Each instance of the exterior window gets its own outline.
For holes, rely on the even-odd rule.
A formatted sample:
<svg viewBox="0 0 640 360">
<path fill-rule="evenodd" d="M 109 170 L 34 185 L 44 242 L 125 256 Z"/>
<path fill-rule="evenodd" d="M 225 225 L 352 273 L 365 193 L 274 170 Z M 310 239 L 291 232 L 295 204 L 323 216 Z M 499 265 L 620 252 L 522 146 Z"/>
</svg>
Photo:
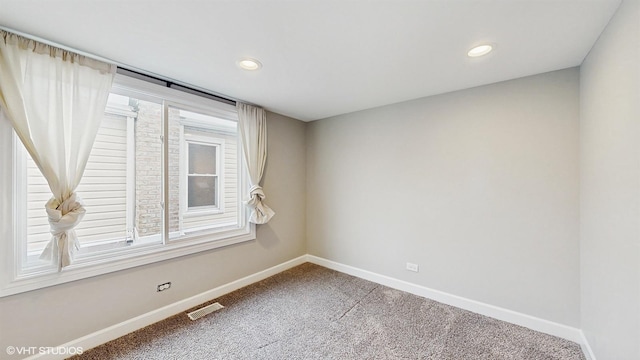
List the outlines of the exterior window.
<svg viewBox="0 0 640 360">
<path fill-rule="evenodd" d="M 204 207 L 216 207 L 218 203 L 217 196 L 219 192 L 217 161 L 218 146 L 214 145 L 188 142 L 187 148 L 188 166 L 187 192 L 188 204 L 189 209 Z"/>
<path fill-rule="evenodd" d="M 0 280 L 0 296 L 8 295 L 206 250 L 255 238 L 255 226 L 248 223 L 241 196 L 248 184 L 238 141 L 237 118 L 235 107 L 171 89 L 118 75 L 82 179 L 76 191 L 85 203 L 86 213 L 83 220 L 75 229 L 81 245 L 73 264 L 58 275 L 56 267 L 38 258 L 51 237 L 44 205 L 51 196 L 47 183 L 5 119 L 0 119 L 0 144 L 13 160 L 0 166 L 0 196 L 13 200 L 12 213 L 1 213 L 0 227 L 11 230 L 7 235 L 15 239 L 13 243 L 7 242 L 0 244 L 0 254 L 5 254 L 12 272 L 7 272 Z"/>
</svg>

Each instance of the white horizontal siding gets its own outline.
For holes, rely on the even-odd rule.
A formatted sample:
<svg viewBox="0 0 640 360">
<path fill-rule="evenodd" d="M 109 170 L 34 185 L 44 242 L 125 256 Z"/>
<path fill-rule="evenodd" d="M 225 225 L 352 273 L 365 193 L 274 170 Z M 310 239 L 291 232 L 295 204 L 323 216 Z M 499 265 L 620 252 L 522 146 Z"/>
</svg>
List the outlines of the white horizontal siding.
<svg viewBox="0 0 640 360">
<path fill-rule="evenodd" d="M 126 117 L 111 115 L 105 115 L 98 133 L 81 182 L 76 191 L 85 203 L 86 213 L 82 221 L 75 229 L 81 243 L 86 245 L 96 241 L 124 238 L 126 234 L 126 184 L 127 140 Z M 27 227 L 28 251 L 41 251 L 50 239 L 49 227 L 44 206 L 51 197 L 51 193 L 46 181 L 33 161 L 29 158 L 27 164 Z"/>
</svg>

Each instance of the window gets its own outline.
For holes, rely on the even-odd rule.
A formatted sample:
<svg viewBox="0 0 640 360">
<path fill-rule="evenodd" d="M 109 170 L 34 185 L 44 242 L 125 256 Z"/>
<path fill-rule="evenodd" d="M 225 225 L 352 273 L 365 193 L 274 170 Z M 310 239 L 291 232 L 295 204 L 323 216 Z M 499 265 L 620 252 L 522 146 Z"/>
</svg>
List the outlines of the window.
<svg viewBox="0 0 640 360">
<path fill-rule="evenodd" d="M 187 204 L 189 209 L 197 209 L 203 207 L 215 208 L 218 204 L 219 183 L 218 174 L 219 170 L 217 165 L 218 161 L 219 146 L 214 144 L 204 143 L 200 143 L 189 141 L 187 143 L 186 152 L 188 168 L 187 181 Z"/>
<path fill-rule="evenodd" d="M 244 207 L 240 201 L 239 182 L 240 159 L 237 123 L 194 111 L 185 109 L 172 104 L 168 108 L 170 129 L 174 129 L 169 136 L 170 149 L 176 149 L 169 152 L 169 169 L 178 169 L 177 173 L 172 173 L 169 179 L 170 199 L 179 197 L 179 201 L 169 202 L 170 224 L 169 238 L 173 240 L 199 232 L 234 227 L 238 220 L 239 209 Z"/>
<path fill-rule="evenodd" d="M 130 245 L 136 237 L 136 224 L 135 189 L 135 146 L 136 108 L 128 97 L 112 94 L 111 95 L 81 182 L 76 190 L 86 204 L 87 212 L 82 221 L 75 229 L 82 246 L 80 254 Z M 19 209 L 21 203 L 26 203 L 26 210 L 16 212 L 17 220 L 24 219 L 16 229 L 17 239 L 26 239 L 26 251 L 22 251 L 22 266 L 23 270 L 44 265 L 37 259 L 51 238 L 47 217 L 43 204 L 52 196 L 45 179 L 18 139 L 14 136 L 14 158 L 17 165 L 14 177 L 16 200 Z M 148 159 L 147 165 L 159 168 L 162 162 Z M 148 212 L 161 218 L 160 208 L 153 212 Z M 161 228 L 159 225 L 154 231 L 157 240 Z M 157 123 L 156 128 L 161 130 L 161 124 Z M 160 177 L 156 182 L 160 187 Z"/>
<path fill-rule="evenodd" d="M 0 208 L 0 235 L 15 239 L 12 244 L 2 244 L 8 271 L 0 286 L 0 296 L 7 295 L 227 245 L 255 238 L 255 227 L 247 221 L 248 213 L 242 204 L 241 196 L 248 188 L 237 130 L 237 114 L 233 106 L 124 76 L 117 75 L 83 178 L 76 191 L 84 201 L 87 212 L 76 230 L 81 246 L 74 263 L 59 274 L 54 266 L 38 258 L 50 239 L 49 227 L 44 205 L 51 196 L 47 183 L 11 129 L 6 119 L 0 119 L 0 144 L 6 144 L 0 165 L 0 194 L 13 201 L 11 209 Z"/>
</svg>

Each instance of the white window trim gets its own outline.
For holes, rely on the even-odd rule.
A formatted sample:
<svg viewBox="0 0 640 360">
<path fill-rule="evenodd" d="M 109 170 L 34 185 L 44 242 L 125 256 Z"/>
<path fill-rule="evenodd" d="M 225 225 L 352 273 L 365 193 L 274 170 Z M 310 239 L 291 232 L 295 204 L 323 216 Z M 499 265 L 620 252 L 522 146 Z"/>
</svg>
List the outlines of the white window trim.
<svg viewBox="0 0 640 360">
<path fill-rule="evenodd" d="M 16 136 L 9 125 L 9 134 L 12 134 L 10 141 L 12 144 L 11 160 L 13 164 L 12 174 L 27 174 L 27 158 L 17 135 Z M 27 191 L 27 183 L 24 181 L 15 181 L 15 176 L 11 176 L 10 185 L 14 190 L 12 194 L 12 200 L 11 204 L 13 209 L 13 214 L 20 214 L 27 215 L 27 201 L 23 201 Z M 21 238 L 26 239 L 27 235 L 27 216 L 16 216 L 13 222 L 15 225 L 15 238 L 8 239 L 17 239 Z M 15 259 L 20 259 L 23 263 L 27 262 L 28 255 L 26 242 L 22 242 L 20 247 L 16 243 L 14 249 L 15 255 Z M 20 262 L 16 262 L 15 270 L 20 272 Z M 14 240 L 13 242 L 18 242 Z"/>
<path fill-rule="evenodd" d="M 7 296 L 100 275 L 196 253 L 256 239 L 255 224 L 249 223 L 246 206 L 239 206 L 238 219 L 240 224 L 244 224 L 241 228 L 211 233 L 195 234 L 181 238 L 180 241 L 168 241 L 168 235 L 163 243 L 155 245 L 123 247 L 123 251 L 115 257 L 114 252 L 102 254 L 98 253 L 88 257 L 78 256 L 73 264 L 67 267 L 61 272 L 55 272 L 53 267 L 21 274 L 20 262 L 15 260 L 22 253 L 18 247 L 18 236 L 25 236 L 17 229 L 21 219 L 14 217 L 16 207 L 20 201 L 13 190 L 15 175 L 18 170 L 13 151 L 17 145 L 14 140 L 13 132 L 8 120 L 0 119 L 0 144 L 6 144 L 5 151 L 0 151 L 0 197 L 7 200 L 0 205 L 0 239 L 4 239 L 0 244 L 0 297 Z M 140 99 L 150 98 L 156 101 L 160 97 L 193 110 L 216 117 L 237 122 L 237 113 L 234 106 L 199 97 L 172 89 L 117 74 L 112 91 L 124 95 L 131 95 Z M 241 185 L 240 189 L 248 188 L 248 175 L 243 164 L 243 157 L 240 152 L 238 156 Z M 168 234 L 167 224 L 165 221 L 165 233 Z"/>
</svg>

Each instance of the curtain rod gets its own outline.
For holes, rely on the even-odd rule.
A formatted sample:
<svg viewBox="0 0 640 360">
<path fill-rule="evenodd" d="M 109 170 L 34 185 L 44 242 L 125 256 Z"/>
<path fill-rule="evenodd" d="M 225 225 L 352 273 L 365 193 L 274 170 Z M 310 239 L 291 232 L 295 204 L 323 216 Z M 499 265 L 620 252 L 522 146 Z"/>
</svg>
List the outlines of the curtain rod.
<svg viewBox="0 0 640 360">
<path fill-rule="evenodd" d="M 190 93 L 194 95 L 201 96 L 232 105 L 236 104 L 238 100 L 211 92 L 200 88 L 165 77 L 116 61 L 72 48 L 55 42 L 9 28 L 0 25 L 0 29 L 41 43 L 75 53 L 82 56 L 96 60 L 116 65 L 118 69 L 118 73 L 135 77 L 142 80 L 149 79 L 163 83 L 166 87 Z"/>
<path fill-rule="evenodd" d="M 125 67 L 119 65 L 116 71 L 120 74 L 136 78 L 142 80 L 155 82 L 170 88 L 206 98 L 236 106 L 236 100 L 231 99 L 189 86 L 169 80 L 165 78 L 152 75 Z"/>
</svg>

